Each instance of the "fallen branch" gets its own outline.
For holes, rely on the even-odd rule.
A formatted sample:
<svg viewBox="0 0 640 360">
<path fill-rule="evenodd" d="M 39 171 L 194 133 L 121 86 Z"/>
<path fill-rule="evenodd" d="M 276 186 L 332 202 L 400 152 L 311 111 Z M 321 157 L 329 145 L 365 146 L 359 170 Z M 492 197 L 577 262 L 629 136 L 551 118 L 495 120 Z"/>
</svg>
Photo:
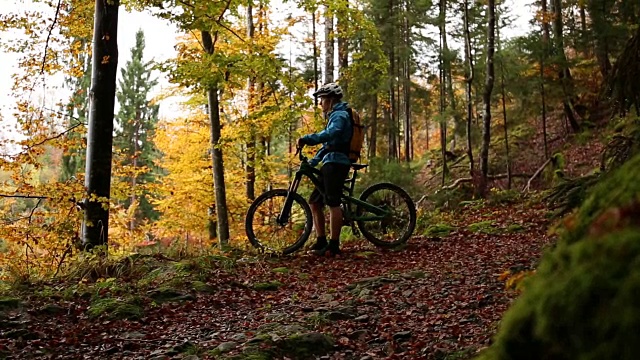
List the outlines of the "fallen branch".
<svg viewBox="0 0 640 360">
<path fill-rule="evenodd" d="M 522 192 L 525 193 L 529 191 L 531 184 L 534 179 L 538 177 L 538 176 L 544 169 L 552 160 L 552 158 L 549 158 L 533 175 L 528 181 L 526 185 L 523 189 Z"/>
<path fill-rule="evenodd" d="M 466 158 L 467 156 L 467 154 L 463 154 L 461 157 L 451 164 L 449 165 L 448 170 L 449 170 L 453 169 L 455 165 L 456 165 Z M 431 180 L 440 175 L 442 171 L 442 167 L 440 166 L 434 175 L 433 175 L 423 183 L 426 184 L 430 182 Z"/>
<path fill-rule="evenodd" d="M 110 338 L 113 340 L 122 341 L 142 342 L 160 342 L 171 341 L 175 341 L 175 339 L 147 339 L 133 338 L 115 337 Z"/>
<path fill-rule="evenodd" d="M 467 177 L 469 178 L 460 178 L 456 180 L 451 184 L 447 186 L 441 188 L 441 190 L 449 190 L 454 188 L 460 185 L 461 183 L 472 182 L 474 178 Z M 498 180 L 506 178 L 510 175 L 507 174 L 500 174 L 496 175 L 492 175 L 488 176 L 488 180 Z M 514 178 L 528 178 L 532 176 L 529 174 L 512 174 L 511 177 Z M 427 200 L 429 195 L 427 194 L 421 197 L 416 203 L 416 206 L 419 206 L 423 201 Z"/>
<path fill-rule="evenodd" d="M 467 178 L 460 178 L 456 180 L 451 184 L 447 186 L 442 187 L 441 189 L 445 190 L 449 190 L 455 188 L 461 184 L 461 183 L 472 182 L 473 178 L 469 177 Z M 497 180 L 504 179 L 509 177 L 509 174 L 500 174 L 496 175 L 490 175 L 486 178 L 489 180 Z M 528 174 L 512 174 L 511 177 L 514 178 L 528 178 L 532 175 Z"/>
</svg>

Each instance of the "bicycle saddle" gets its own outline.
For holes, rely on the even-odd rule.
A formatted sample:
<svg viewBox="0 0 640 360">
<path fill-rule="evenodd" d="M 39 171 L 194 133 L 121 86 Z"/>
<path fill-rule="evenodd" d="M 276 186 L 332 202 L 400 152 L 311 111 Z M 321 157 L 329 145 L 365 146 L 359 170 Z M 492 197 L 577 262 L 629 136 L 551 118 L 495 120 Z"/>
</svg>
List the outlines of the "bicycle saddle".
<svg viewBox="0 0 640 360">
<path fill-rule="evenodd" d="M 366 168 L 369 165 L 367 164 L 362 164 L 352 163 L 351 166 L 354 170 L 358 170 Z"/>
</svg>

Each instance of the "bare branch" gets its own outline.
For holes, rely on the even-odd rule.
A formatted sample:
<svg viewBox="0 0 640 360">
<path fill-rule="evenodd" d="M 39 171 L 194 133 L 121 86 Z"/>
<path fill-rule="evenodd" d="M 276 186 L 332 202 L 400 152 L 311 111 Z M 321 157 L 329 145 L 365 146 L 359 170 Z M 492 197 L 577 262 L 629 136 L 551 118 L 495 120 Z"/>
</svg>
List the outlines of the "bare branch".
<svg viewBox="0 0 640 360">
<path fill-rule="evenodd" d="M 61 0 L 58 0 L 58 2 L 55 15 L 53 19 L 53 22 L 50 27 L 48 33 L 45 45 L 44 53 L 41 68 L 40 75 L 44 74 L 44 72 L 49 44 L 50 39 L 54 28 L 57 22 L 59 14 L 61 7 Z"/>
<path fill-rule="evenodd" d="M 232 29 L 227 26 L 221 22 L 217 22 L 219 23 L 217 24 L 223 28 L 228 31 L 236 37 L 243 42 L 246 42 L 246 40 L 238 34 Z"/>
<path fill-rule="evenodd" d="M 33 199 L 48 199 L 50 198 L 46 196 L 32 195 L 24 195 L 16 194 L 12 195 L 6 194 L 0 194 L 0 197 L 3 198 L 14 198 Z"/>
<path fill-rule="evenodd" d="M 220 23 L 224 15 L 229 8 L 230 4 L 231 4 L 231 0 L 228 0 L 225 6 L 225 7 L 219 16 L 216 22 L 219 23 Z"/>
<path fill-rule="evenodd" d="M 77 128 L 83 125 L 87 125 L 84 123 L 79 123 L 74 125 L 62 132 L 51 137 L 46 138 L 37 143 L 34 144 L 27 147 L 27 151 L 35 147 L 42 145 L 47 142 L 61 137 L 72 131 Z"/>
</svg>

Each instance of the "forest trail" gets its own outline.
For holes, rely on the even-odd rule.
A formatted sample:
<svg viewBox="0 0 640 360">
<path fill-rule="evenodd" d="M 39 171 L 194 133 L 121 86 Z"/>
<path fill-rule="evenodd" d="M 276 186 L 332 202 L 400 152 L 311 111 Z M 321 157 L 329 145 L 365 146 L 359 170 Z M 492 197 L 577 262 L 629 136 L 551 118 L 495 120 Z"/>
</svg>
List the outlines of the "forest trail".
<svg viewBox="0 0 640 360">
<path fill-rule="evenodd" d="M 77 290 L 71 294 L 52 286 L 48 295 L 41 291 L 12 306 L 6 298 L 0 315 L 5 317 L 0 333 L 0 354 L 9 359 L 46 358 L 83 359 L 266 359 L 270 358 L 375 359 L 467 359 L 489 344 L 499 320 L 516 294 L 505 289 L 504 273 L 533 269 L 543 247 L 548 243 L 546 211 L 541 205 L 511 204 L 493 208 L 468 206 L 441 236 L 414 237 L 404 249 L 393 251 L 375 249 L 362 242 L 345 244 L 345 256 L 339 259 L 321 258 L 300 254 L 283 258 L 241 258 L 232 265 L 219 264 L 209 268 L 204 281 L 190 281 L 187 275 L 174 277 L 187 285 L 181 290 L 173 290 L 160 277 L 152 277 L 142 292 L 144 278 L 136 282 L 107 285 L 109 281 L 94 284 L 91 291 Z M 99 297 L 122 302 L 133 294 L 140 309 L 110 310 L 97 314 Z M 288 339 L 301 340 L 318 353 L 293 353 Z"/>
</svg>

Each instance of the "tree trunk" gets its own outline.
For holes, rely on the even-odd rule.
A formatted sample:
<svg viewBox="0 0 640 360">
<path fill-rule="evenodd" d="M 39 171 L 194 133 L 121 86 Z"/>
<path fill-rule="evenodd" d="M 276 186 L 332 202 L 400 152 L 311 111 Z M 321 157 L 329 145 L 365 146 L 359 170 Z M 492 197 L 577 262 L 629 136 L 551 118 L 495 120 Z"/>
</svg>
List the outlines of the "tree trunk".
<svg viewBox="0 0 640 360">
<path fill-rule="evenodd" d="M 545 158 L 548 158 L 547 124 L 546 102 L 545 81 L 545 62 L 548 54 L 549 34 L 549 26 L 546 20 L 548 12 L 547 5 L 547 0 L 541 0 L 541 9 L 543 16 L 541 24 L 543 32 L 542 42 L 543 48 L 540 60 L 540 87 L 541 103 L 542 111 L 541 109 L 542 122 L 543 142 Z"/>
<path fill-rule="evenodd" d="M 572 76 L 568 66 L 568 63 L 564 49 L 563 31 L 562 0 L 553 0 L 554 14 L 554 20 L 553 24 L 555 43 L 555 47 L 561 63 L 561 69 L 559 73 L 559 78 L 561 82 L 564 96 L 563 105 L 565 115 L 570 124 L 573 131 L 577 133 L 580 129 L 573 111 L 574 92 L 573 88 L 574 88 Z"/>
<path fill-rule="evenodd" d="M 391 114 L 390 107 L 383 104 L 382 108 L 383 114 L 383 119 L 384 127 L 381 129 L 384 131 L 386 127 L 386 134 L 383 132 L 382 136 L 386 136 L 387 154 L 388 159 L 393 150 L 391 143 L 391 136 L 390 138 L 391 130 L 390 128 L 391 124 Z M 389 94 L 387 92 L 386 97 L 388 98 Z M 384 139 L 382 143 L 385 143 Z"/>
<path fill-rule="evenodd" d="M 609 56 L 608 34 L 610 31 L 610 23 L 606 16 L 611 9 L 607 9 L 607 2 L 600 0 L 589 0 L 587 4 L 592 25 L 595 41 L 595 53 L 600 69 L 602 75 L 606 82 L 611 72 L 612 66 Z"/>
<path fill-rule="evenodd" d="M 313 9 L 312 14 L 312 31 L 313 51 L 313 55 L 314 77 L 314 92 L 318 90 L 319 86 L 318 81 L 319 77 L 318 60 L 319 56 L 317 43 L 316 24 L 316 9 Z M 318 98 L 314 96 L 314 105 L 317 109 L 318 105 Z"/>
<path fill-rule="evenodd" d="M 587 40 L 589 35 L 587 32 L 586 11 L 586 7 L 585 3 L 581 1 L 578 5 L 579 6 L 580 28 L 580 45 L 586 57 L 591 57 L 591 53 L 589 50 L 589 41 Z"/>
<path fill-rule="evenodd" d="M 110 194 L 114 116 L 118 54 L 117 39 L 117 31 L 119 0 L 95 0 L 95 7 L 92 70 L 92 83 L 90 95 L 91 100 L 86 152 L 85 183 L 87 194 L 83 226 L 83 237 L 82 244 L 85 250 L 89 250 L 95 247 L 108 244 L 109 203 L 105 205 L 95 198 L 109 200 Z"/>
<path fill-rule="evenodd" d="M 347 33 L 349 21 L 348 16 L 348 9 L 349 5 L 347 0 L 345 5 L 346 9 L 340 12 L 337 20 L 338 34 L 338 48 L 339 70 L 339 75 L 340 83 L 344 93 L 348 95 L 348 84 L 346 74 L 349 64 L 348 58 L 349 54 L 349 50 Z"/>
<path fill-rule="evenodd" d="M 411 140 L 412 136 L 411 111 L 411 61 L 412 59 L 410 50 L 411 46 L 411 40 L 410 33 L 411 29 L 408 17 L 405 17 L 404 22 L 404 38 L 406 57 L 404 60 L 404 81 L 403 85 L 404 119 L 404 145 L 405 161 L 410 162 L 412 158 L 412 144 Z"/>
<path fill-rule="evenodd" d="M 490 134 L 491 126 L 491 100 L 494 83 L 494 78 L 495 74 L 494 67 L 495 37 L 495 0 L 488 0 L 488 16 L 487 39 L 487 62 L 485 90 L 483 97 L 484 112 L 483 117 L 483 138 L 481 150 L 481 180 L 479 185 L 478 194 L 482 196 L 486 196 L 488 177 L 488 170 L 489 148 L 491 136 Z"/>
<path fill-rule="evenodd" d="M 136 117 L 134 125 L 134 134 L 133 140 L 134 146 L 133 150 L 132 159 L 133 174 L 131 178 L 131 202 L 130 206 L 135 206 L 136 198 L 136 194 L 135 190 L 137 185 L 137 171 L 138 166 L 139 138 L 140 115 L 140 111 L 138 109 L 136 112 Z M 130 231 L 133 231 L 136 227 L 136 217 L 137 209 L 132 216 L 130 223 Z"/>
<path fill-rule="evenodd" d="M 440 111 L 440 132 L 441 152 L 443 164 L 442 177 L 442 186 L 444 186 L 446 182 L 446 178 L 448 174 L 446 150 L 447 136 L 447 122 L 445 118 L 446 100 L 446 67 L 445 63 L 446 41 L 446 25 L 445 21 L 446 5 L 446 0 L 440 0 L 439 7 L 440 7 L 439 20 L 440 44 L 439 84 L 440 106 L 439 113 Z"/>
<path fill-rule="evenodd" d="M 472 59 L 471 37 L 469 29 L 469 17 L 468 0 L 464 0 L 464 25 L 465 47 L 465 58 L 466 66 L 465 70 L 466 90 L 465 88 L 466 94 L 467 121 L 466 119 L 467 153 L 470 163 L 469 167 L 470 173 L 470 177 L 474 178 L 474 162 L 472 144 L 472 132 L 473 108 L 473 97 L 472 93 L 474 76 L 473 60 Z"/>
<path fill-rule="evenodd" d="M 411 81 L 409 71 L 410 64 L 409 64 L 411 60 L 407 59 L 405 67 L 405 83 L 403 87 L 404 93 L 404 132 L 404 143 L 405 161 L 410 162 L 412 158 L 411 153 L 411 135 L 412 131 L 411 116 L 411 102 L 410 104 L 411 93 L 410 89 Z"/>
<path fill-rule="evenodd" d="M 458 128 L 460 121 L 456 111 L 457 106 L 453 86 L 451 61 L 448 46 L 448 37 L 446 29 L 446 20 L 443 26 L 443 41 L 444 63 L 444 74 L 446 81 L 446 93 L 449 99 L 447 103 L 454 120 L 454 130 L 451 139 L 450 151 L 454 151 L 458 134 Z M 446 18 L 446 6 L 445 8 L 445 20 Z"/>
<path fill-rule="evenodd" d="M 369 141 L 369 158 L 377 157 L 377 136 L 378 114 L 378 98 L 377 94 L 373 94 L 371 101 L 371 112 L 370 110 L 371 121 Z"/>
<path fill-rule="evenodd" d="M 508 122 L 506 104 L 505 76 L 504 58 L 500 56 L 500 69 L 501 77 L 500 81 L 501 91 L 502 109 L 504 125 L 504 134 L 505 148 L 506 164 L 507 186 L 508 189 L 511 189 L 512 183 L 511 163 L 510 154 L 508 135 Z M 496 30 L 496 34 L 498 47 L 498 53 L 501 55 L 502 45 L 502 39 L 500 35 L 500 26 L 497 26 Z"/>
<path fill-rule="evenodd" d="M 425 122 L 426 142 L 426 150 L 428 151 L 430 148 L 430 142 L 429 144 L 430 138 L 429 140 L 430 136 L 430 119 L 427 117 L 425 117 L 426 123 Z"/>
<path fill-rule="evenodd" d="M 548 152 L 548 146 L 547 123 L 546 100 L 545 82 L 544 75 L 544 71 L 545 67 L 544 58 L 542 58 L 540 65 L 540 84 L 541 92 L 542 122 L 543 142 L 545 158 L 546 159 L 549 157 Z"/>
<path fill-rule="evenodd" d="M 548 11 L 547 0 L 541 0 L 541 7 L 542 19 L 541 21 L 543 33 L 543 44 L 548 44 L 550 38 L 550 34 L 548 18 L 550 17 Z M 546 55 L 546 51 L 548 51 L 548 47 L 545 46 L 545 57 Z"/>
<path fill-rule="evenodd" d="M 226 191 L 224 177 L 223 153 L 219 143 L 221 136 L 221 124 L 220 120 L 219 91 L 217 84 L 210 84 L 207 90 L 207 94 L 209 107 L 209 116 L 211 124 L 211 140 L 212 168 L 214 184 L 215 198 L 215 209 L 217 217 L 217 229 L 219 244 L 224 247 L 228 244 L 229 236 L 229 229 L 227 208 L 226 201 Z M 214 43 L 211 34 L 207 31 L 201 31 L 202 41 L 206 52 L 211 55 L 214 53 Z"/>
<path fill-rule="evenodd" d="M 246 174 L 246 198 L 250 200 L 255 200 L 255 153 L 256 139 L 255 128 L 251 119 L 254 108 L 254 102 L 255 80 L 253 76 L 250 76 L 248 80 L 247 88 L 248 95 L 247 104 L 248 108 L 247 115 L 247 124 L 249 127 L 249 138 L 246 144 L 247 155 Z M 247 19 L 247 35 L 251 42 L 254 37 L 255 28 L 253 21 L 253 13 L 252 0 L 249 0 L 246 11 Z"/>
<path fill-rule="evenodd" d="M 401 122 L 402 122 L 401 115 L 401 93 L 400 88 L 401 82 L 404 82 L 403 68 L 401 68 L 402 63 L 398 51 L 398 55 L 396 59 L 396 74 L 395 78 L 398 79 L 395 86 L 394 91 L 396 101 L 395 110 L 395 118 L 396 120 L 394 124 L 396 130 L 394 133 L 394 142 L 396 146 L 395 150 L 396 157 L 399 161 L 401 156 L 402 150 L 402 144 L 400 131 L 402 127 Z"/>
<path fill-rule="evenodd" d="M 329 6 L 325 6 L 325 71 L 324 84 L 334 82 L 334 38 L 333 23 L 334 19 L 333 16 L 333 12 L 329 8 Z"/>
<path fill-rule="evenodd" d="M 392 48 L 389 55 L 390 63 L 389 73 L 390 75 L 390 85 L 388 90 L 390 105 L 389 115 L 387 124 L 388 132 L 388 159 L 397 159 L 396 126 L 396 108 L 395 85 L 395 81 L 393 80 L 395 72 L 395 52 L 392 44 Z"/>
</svg>

